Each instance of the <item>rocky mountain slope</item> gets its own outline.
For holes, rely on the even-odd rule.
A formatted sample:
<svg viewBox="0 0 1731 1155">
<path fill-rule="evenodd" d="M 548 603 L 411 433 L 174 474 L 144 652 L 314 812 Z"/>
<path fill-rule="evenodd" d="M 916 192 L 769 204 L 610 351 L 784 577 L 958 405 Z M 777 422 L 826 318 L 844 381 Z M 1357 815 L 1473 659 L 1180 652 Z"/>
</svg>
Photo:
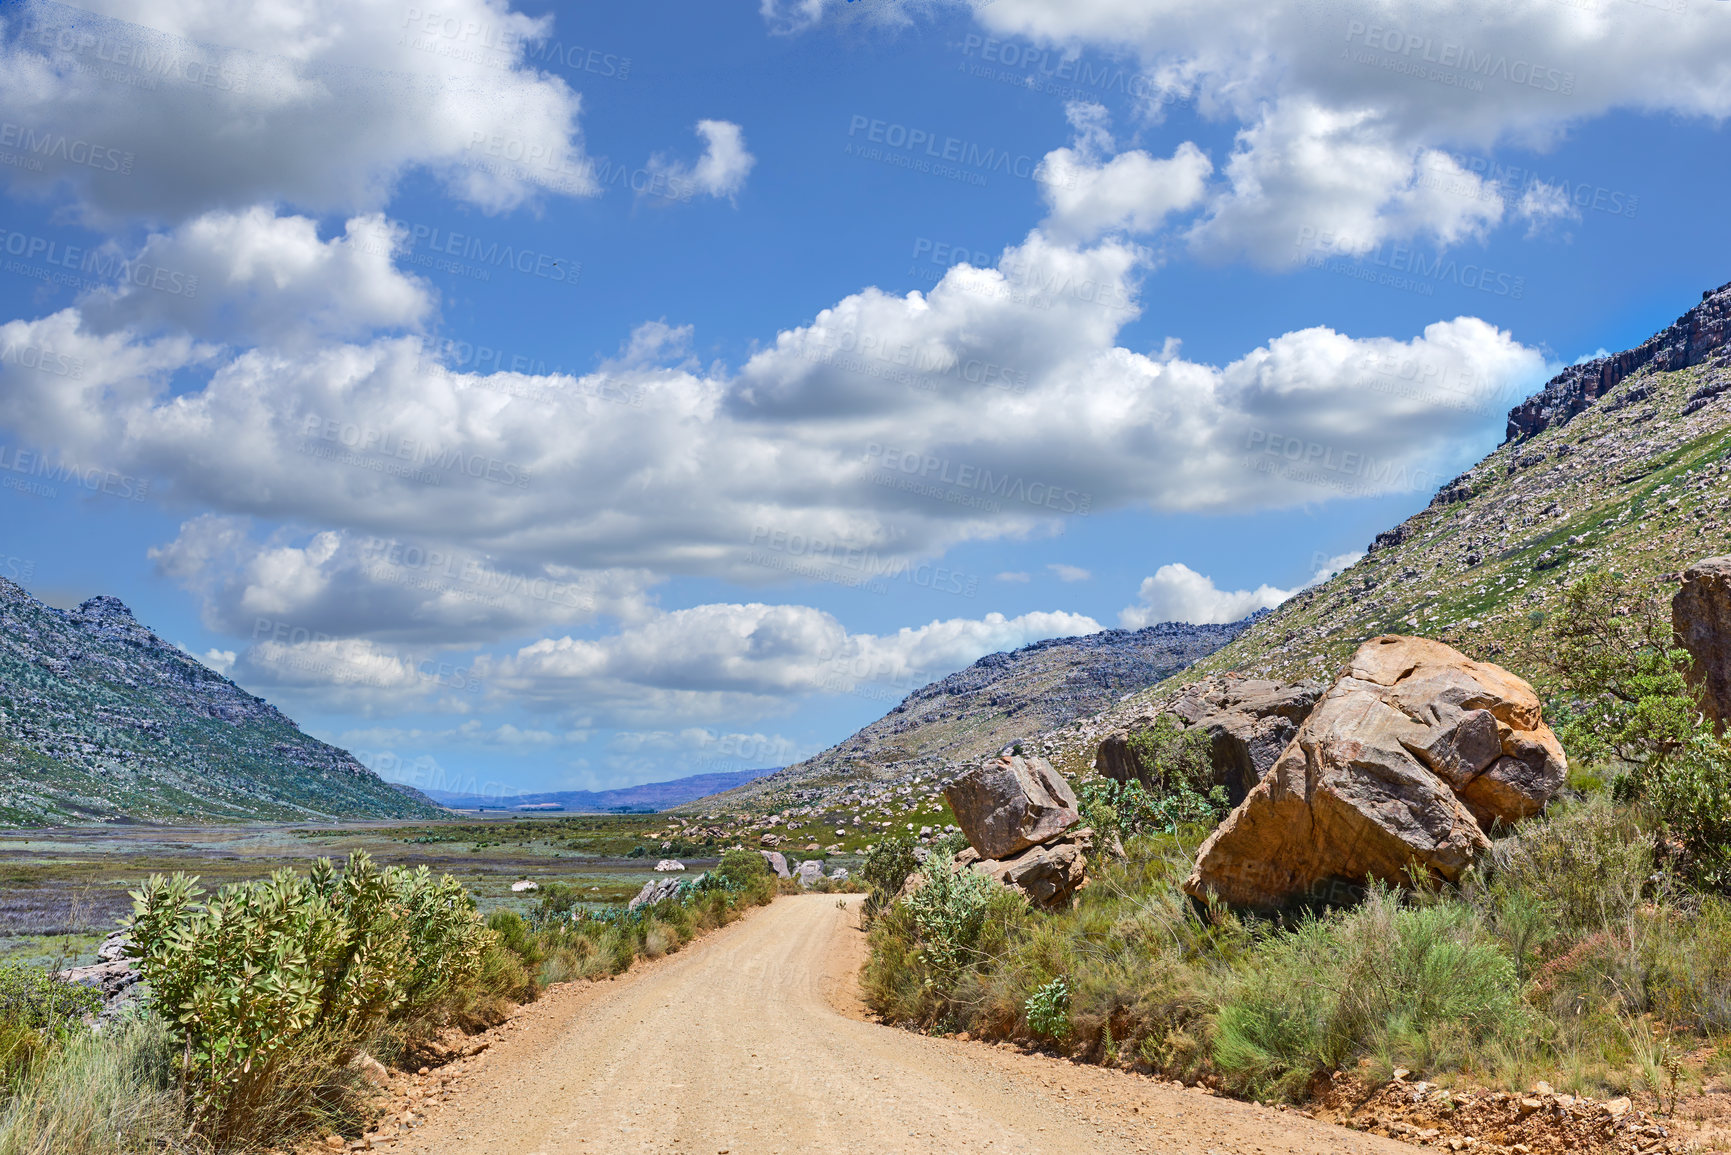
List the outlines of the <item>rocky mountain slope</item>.
<svg viewBox="0 0 1731 1155">
<path fill-rule="evenodd" d="M 0 825 L 103 821 L 167 822 L 429 817 L 445 813 L 417 792 L 388 784 L 344 751 L 309 737 L 281 712 L 205 667 L 137 622 L 124 604 L 112 597 L 94 597 L 70 613 L 41 603 L 15 584 L 0 578 Z"/>
<path fill-rule="evenodd" d="M 913 692 L 885 716 L 817 756 L 690 807 L 707 811 L 775 805 L 824 787 L 869 782 L 902 782 L 930 776 L 995 753 L 1014 742 L 1099 711 L 1125 694 L 1137 691 L 1192 664 L 1234 639 L 1254 618 L 1226 625 L 1160 624 L 1133 631 L 1111 629 L 1090 635 L 1041 641 L 1012 652 L 987 655 L 972 665 Z"/>
<path fill-rule="evenodd" d="M 1330 679 L 1362 640 L 1380 633 L 1420 634 L 1446 642 L 1477 660 L 1507 661 L 1574 580 L 1593 567 L 1612 567 L 1668 595 L 1677 572 L 1699 558 L 1731 550 L 1731 284 L 1709 292 L 1677 322 L 1636 348 L 1569 368 L 1508 414 L 1507 440 L 1475 467 L 1443 486 L 1425 509 L 1375 539 L 1364 558 L 1326 583 L 1298 594 L 1179 677 L 1135 695 L 1099 715 L 1043 734 L 1038 742 L 1071 771 L 1088 763 L 1102 735 L 1174 697 L 1182 684 L 1204 674 L 1232 670 L 1285 680 Z"/>
<path fill-rule="evenodd" d="M 463 794 L 431 789 L 428 794 L 440 804 L 455 808 L 554 810 L 577 813 L 655 812 L 732 789 L 770 773 L 772 769 L 752 769 L 743 771 L 710 773 L 601 791 L 567 791 L 499 796 Z"/>
</svg>

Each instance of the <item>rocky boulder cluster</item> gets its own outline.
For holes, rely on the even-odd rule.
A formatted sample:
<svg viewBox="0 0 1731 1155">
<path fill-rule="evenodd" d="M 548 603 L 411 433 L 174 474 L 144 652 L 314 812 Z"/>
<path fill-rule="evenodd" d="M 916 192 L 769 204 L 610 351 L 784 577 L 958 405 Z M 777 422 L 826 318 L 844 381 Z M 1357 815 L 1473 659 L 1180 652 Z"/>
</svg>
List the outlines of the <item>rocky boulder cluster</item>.
<svg viewBox="0 0 1731 1155">
<path fill-rule="evenodd" d="M 970 846 L 955 858 L 956 867 L 987 875 L 1023 894 L 1036 907 L 1055 910 L 1071 904 L 1077 891 L 1086 884 L 1086 854 L 1092 846 L 1092 831 L 1081 827 L 1077 799 L 1066 780 L 1043 758 L 1008 754 L 981 764 L 954 779 L 945 789 L 945 796 Z"/>
<path fill-rule="evenodd" d="M 1273 766 L 1203 845 L 1185 889 L 1196 898 L 1213 897 L 1235 906 L 1269 909 L 1370 880 L 1401 883 L 1414 862 L 1437 879 L 1455 881 L 1490 844 L 1486 833 L 1537 813 L 1562 787 L 1567 769 L 1563 751 L 1542 717 L 1538 698 L 1528 683 L 1493 664 L 1476 662 L 1441 642 L 1387 634 L 1367 641 L 1305 720 Z"/>
<path fill-rule="evenodd" d="M 1313 683 L 1287 684 L 1230 673 L 1191 684 L 1162 714 L 1174 717 L 1186 728 L 1201 728 L 1209 735 L 1214 773 L 1213 784 L 1223 787 L 1233 805 L 1240 803 L 1278 758 L 1322 695 L 1323 687 Z M 1146 714 L 1111 732 L 1100 743 L 1093 766 L 1101 775 L 1119 782 L 1138 781 L 1150 789 L 1158 788 L 1150 768 L 1141 765 L 1132 748 L 1132 735 L 1151 726 L 1158 714 Z"/>
</svg>

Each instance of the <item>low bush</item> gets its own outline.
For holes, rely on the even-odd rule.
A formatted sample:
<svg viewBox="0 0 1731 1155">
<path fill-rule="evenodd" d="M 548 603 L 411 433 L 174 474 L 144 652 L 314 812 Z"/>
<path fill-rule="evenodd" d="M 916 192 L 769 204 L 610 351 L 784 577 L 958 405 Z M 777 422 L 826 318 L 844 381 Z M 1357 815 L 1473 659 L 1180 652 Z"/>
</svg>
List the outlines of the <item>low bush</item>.
<svg viewBox="0 0 1731 1155">
<path fill-rule="evenodd" d="M 196 1129 L 218 1144 L 243 1135 L 291 1135 L 345 1096 L 342 1067 L 389 1022 L 431 1012 L 471 985 L 497 935 L 483 927 L 469 895 L 449 876 L 435 880 L 427 870 L 378 869 L 362 851 L 354 853 L 340 874 L 324 859 L 304 878 L 284 869 L 267 880 L 224 886 L 204 904 L 195 878 L 153 876 L 134 897 L 133 950 L 181 1052 L 180 1073 Z"/>
<path fill-rule="evenodd" d="M 1249 1096 L 1295 1098 L 1317 1077 L 1371 1055 L 1420 1070 L 1464 1069 L 1487 1042 L 1529 1036 L 1537 1021 L 1522 1001 L 1513 965 L 1469 905 L 1451 900 L 1416 906 L 1404 905 L 1394 893 L 1377 886 L 1360 906 L 1326 919 L 1306 919 L 1290 932 L 1267 935 L 1249 951 L 1224 989 L 1216 1018 L 1214 1060 L 1230 1087 Z"/>
</svg>

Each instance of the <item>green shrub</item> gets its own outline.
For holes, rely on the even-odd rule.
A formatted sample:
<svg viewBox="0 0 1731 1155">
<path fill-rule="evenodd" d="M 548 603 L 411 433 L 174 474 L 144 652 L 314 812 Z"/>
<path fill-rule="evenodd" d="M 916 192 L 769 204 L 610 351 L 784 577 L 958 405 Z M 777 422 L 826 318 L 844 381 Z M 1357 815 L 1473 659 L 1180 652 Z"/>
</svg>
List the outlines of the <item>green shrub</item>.
<svg viewBox="0 0 1731 1155">
<path fill-rule="evenodd" d="M 988 901 L 999 885 L 989 878 L 969 870 L 952 871 L 953 857 L 942 847 L 930 852 L 923 868 L 924 883 L 903 902 L 919 941 L 921 957 L 939 984 L 951 984 L 970 961 L 980 935 Z"/>
<path fill-rule="evenodd" d="M 32 1030 L 53 1030 L 73 1024 L 102 1006 L 101 994 L 92 988 L 65 982 L 48 969 L 15 964 L 0 964 L 0 1022 Z"/>
<path fill-rule="evenodd" d="M 1079 784 L 1077 791 L 1084 821 L 1095 829 L 1101 849 L 1120 846 L 1124 840 L 1141 835 L 1162 832 L 1177 834 L 1182 828 L 1216 824 L 1228 809 L 1228 800 L 1224 787 L 1204 786 L 1201 794 L 1189 781 L 1175 776 L 1171 785 L 1158 795 L 1151 794 L 1137 781 L 1121 783 L 1102 777 L 1089 778 Z"/>
<path fill-rule="evenodd" d="M 1139 776 L 1155 797 L 1183 789 L 1205 796 L 1212 784 L 1214 772 L 1210 737 L 1205 730 L 1185 728 L 1179 719 L 1170 714 L 1160 714 L 1148 729 L 1132 732 L 1127 744 L 1141 772 Z"/>
<path fill-rule="evenodd" d="M 1307 919 L 1290 932 L 1267 935 L 1246 957 L 1222 999 L 1216 1021 L 1215 1062 L 1232 1089 L 1255 1096 L 1298 1097 L 1315 1078 L 1374 1054 L 1422 1071 L 1461 1068 L 1478 1048 L 1500 1039 L 1527 1037 L 1538 1025 L 1521 1000 L 1512 962 L 1492 941 L 1470 906 L 1447 899 L 1416 907 L 1404 906 L 1392 891 L 1376 886 L 1362 906 L 1321 919 Z"/>
<path fill-rule="evenodd" d="M 1060 1041 L 1069 1036 L 1071 1029 L 1069 1014 L 1070 1008 L 1070 991 L 1066 980 L 1060 976 L 1036 990 L 1026 1001 L 1024 1005 L 1028 1028 L 1036 1035 Z"/>
<path fill-rule="evenodd" d="M 1654 871 L 1655 839 L 1643 829 L 1634 811 L 1601 794 L 1574 805 L 1557 807 L 1522 824 L 1513 835 L 1496 843 L 1487 868 L 1492 878 L 1492 901 L 1505 902 L 1518 893 L 1543 904 L 1558 929 L 1566 933 L 1600 929 L 1606 922 L 1622 920 L 1640 901 Z"/>
<path fill-rule="evenodd" d="M 364 852 L 355 852 L 340 875 L 322 858 L 304 879 L 285 869 L 264 881 L 225 886 L 203 905 L 195 878 L 153 876 L 134 897 L 133 948 L 159 1008 L 182 1050 L 181 1073 L 196 1127 L 220 1144 L 232 1136 L 291 1128 L 304 1109 L 283 1091 L 289 1085 L 326 1085 L 328 1072 L 340 1067 L 386 1023 L 425 1011 L 457 994 L 475 976 L 496 937 L 482 926 L 469 895 L 449 876 L 435 880 L 427 870 L 377 869 Z"/>
<path fill-rule="evenodd" d="M 892 903 L 899 894 L 907 879 L 919 866 L 913 852 L 914 842 L 904 835 L 890 835 L 877 842 L 866 856 L 860 872 L 862 878 L 869 888 L 868 897 L 865 903 L 865 915 L 869 919 Z"/>
</svg>

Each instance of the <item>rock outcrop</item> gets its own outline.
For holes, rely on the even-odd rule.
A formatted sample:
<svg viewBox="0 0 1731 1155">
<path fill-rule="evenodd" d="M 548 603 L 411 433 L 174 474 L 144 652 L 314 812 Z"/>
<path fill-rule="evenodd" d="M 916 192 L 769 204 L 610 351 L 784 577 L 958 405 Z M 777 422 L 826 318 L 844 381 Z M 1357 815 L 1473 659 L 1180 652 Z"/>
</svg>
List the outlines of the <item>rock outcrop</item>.
<svg viewBox="0 0 1731 1155">
<path fill-rule="evenodd" d="M 1664 372 L 1699 365 L 1731 341 L 1731 284 L 1703 293 L 1703 300 L 1666 329 L 1635 348 L 1566 368 L 1537 394 L 1509 411 L 1506 434 L 1507 441 L 1523 441 L 1551 426 L 1567 422 L 1639 370 L 1651 367 Z"/>
<path fill-rule="evenodd" d="M 1070 829 L 1044 843 L 1030 847 L 1006 859 L 983 859 L 971 848 L 957 855 L 955 861 L 957 868 L 967 868 L 986 875 L 1023 894 L 1034 907 L 1050 910 L 1063 909 L 1071 904 L 1077 891 L 1086 884 L 1086 855 L 1093 847 L 1093 830 L 1084 827 Z"/>
<path fill-rule="evenodd" d="M 984 763 L 959 776 L 944 789 L 944 795 L 969 843 L 983 858 L 1004 859 L 1055 836 L 1081 820 L 1076 797 L 1066 780 L 1043 758 L 1005 755 Z"/>
<path fill-rule="evenodd" d="M 664 877 L 648 881 L 636 896 L 627 903 L 627 911 L 634 911 L 642 906 L 654 904 L 667 899 L 676 897 L 687 883 L 686 879 L 675 877 Z"/>
<path fill-rule="evenodd" d="M 127 955 L 129 941 L 125 929 L 111 933 L 97 949 L 96 964 L 72 968 L 59 972 L 58 977 L 70 983 L 91 987 L 100 993 L 104 1004 L 97 1017 L 105 1022 L 118 1017 L 129 1003 L 136 1001 L 141 991 L 142 974 L 137 968 L 135 960 Z"/>
<path fill-rule="evenodd" d="M 1489 846 L 1485 831 L 1497 823 L 1514 823 L 1539 811 L 1562 786 L 1567 766 L 1560 746 L 1542 719 L 1539 699 L 1527 683 L 1496 665 L 1475 662 L 1439 641 L 1387 634 L 1364 643 L 1266 776 L 1203 845 L 1185 889 L 1195 897 L 1213 896 L 1238 907 L 1279 908 L 1333 883 L 1402 882 L 1413 863 L 1437 878 L 1453 881 Z"/>
<path fill-rule="evenodd" d="M 1214 784 L 1224 788 L 1232 805 L 1241 802 L 1273 765 L 1321 697 L 1324 688 L 1311 682 L 1291 684 L 1231 674 L 1208 678 L 1187 687 L 1167 711 L 1187 728 L 1202 728 L 1210 735 Z M 1096 753 L 1094 768 L 1104 776 L 1124 783 L 1135 779 L 1150 789 L 1161 789 L 1148 768 L 1141 765 L 1130 746 L 1131 735 L 1153 724 L 1154 716 L 1145 716 L 1105 737 Z"/>
<path fill-rule="evenodd" d="M 778 878 L 787 878 L 791 876 L 785 857 L 779 851 L 759 850 L 760 854 L 766 863 Z"/>
<path fill-rule="evenodd" d="M 1043 758 L 1005 755 L 967 771 L 945 788 L 945 796 L 971 846 L 955 857 L 955 869 L 973 869 L 1022 893 L 1035 906 L 1053 910 L 1070 904 L 1076 891 L 1086 884 L 1085 855 L 1092 846 L 1092 830 L 1075 828 L 1080 819 L 1077 800 L 1067 781 Z"/>
<path fill-rule="evenodd" d="M 1722 729 L 1731 714 L 1731 557 L 1712 557 L 1696 562 L 1683 572 L 1683 583 L 1672 599 L 1672 622 L 1676 639 L 1694 660 L 1689 680 L 1700 692 L 1704 713 Z"/>
</svg>

